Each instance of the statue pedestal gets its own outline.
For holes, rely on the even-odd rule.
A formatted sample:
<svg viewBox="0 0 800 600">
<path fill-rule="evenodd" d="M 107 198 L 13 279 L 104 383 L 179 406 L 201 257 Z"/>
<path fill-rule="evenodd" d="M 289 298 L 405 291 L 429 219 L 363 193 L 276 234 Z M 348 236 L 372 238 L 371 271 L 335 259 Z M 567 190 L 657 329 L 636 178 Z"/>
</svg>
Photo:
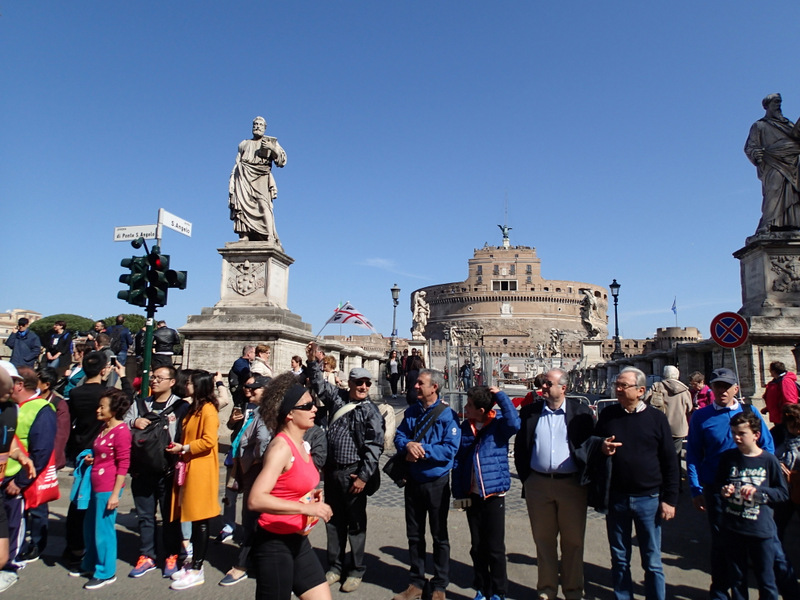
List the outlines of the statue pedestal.
<svg viewBox="0 0 800 600">
<path fill-rule="evenodd" d="M 603 340 L 595 339 L 581 340 L 581 358 L 579 363 L 575 368 L 582 369 L 589 368 L 599 363 L 605 362 L 602 356 L 602 348 Z"/>
<path fill-rule="evenodd" d="M 240 241 L 228 243 L 219 252 L 223 257 L 220 300 L 211 308 L 203 308 L 200 315 L 190 315 L 180 333 L 185 336 L 183 362 L 183 368 L 199 368 L 227 373 L 235 360 L 241 356 L 243 345 L 269 344 L 272 350 L 271 362 L 277 374 L 288 369 L 292 355 L 305 356 L 305 346 L 312 337 L 311 326 L 287 308 L 289 267 L 294 261 L 279 247 L 269 242 Z"/>
<path fill-rule="evenodd" d="M 749 323 L 749 335 L 746 343 L 736 349 L 736 360 L 739 368 L 740 386 L 744 395 L 759 399 L 762 395 L 766 384 L 771 378 L 769 374 L 769 364 L 774 361 L 782 361 L 791 371 L 796 368 L 795 361 L 792 351 L 800 339 L 800 234 L 796 232 L 770 232 L 757 234 L 746 239 L 745 246 L 732 254 L 740 261 L 742 297 L 742 308 L 738 311 Z M 732 366 L 731 360 L 725 356 L 731 353 L 719 349 L 720 357 L 714 361 L 714 366 Z"/>
<path fill-rule="evenodd" d="M 214 307 L 276 306 L 287 310 L 289 266 L 295 261 L 283 252 L 282 248 L 270 242 L 260 242 L 240 241 L 226 243 L 224 248 L 217 250 L 223 257 L 220 300 Z"/>
<path fill-rule="evenodd" d="M 740 262 L 742 297 L 743 305 L 739 313 L 746 317 L 754 316 L 775 317 L 800 317 L 800 236 L 795 232 L 772 232 L 765 234 L 759 234 L 747 238 L 745 246 L 733 254 Z"/>
</svg>

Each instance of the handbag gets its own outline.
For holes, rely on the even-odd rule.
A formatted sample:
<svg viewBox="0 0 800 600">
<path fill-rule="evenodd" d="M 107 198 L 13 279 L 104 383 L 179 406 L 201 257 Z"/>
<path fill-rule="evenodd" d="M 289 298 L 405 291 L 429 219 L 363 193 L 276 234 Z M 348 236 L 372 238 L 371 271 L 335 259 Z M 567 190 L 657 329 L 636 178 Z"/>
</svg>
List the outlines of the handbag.
<svg viewBox="0 0 800 600">
<path fill-rule="evenodd" d="M 52 501 L 58 500 L 60 496 L 57 473 L 55 465 L 55 451 L 53 451 L 44 470 L 40 471 L 30 485 L 22 491 L 27 509 L 31 509 Z M 15 436 L 18 445 L 21 451 L 28 455 L 26 446 Z"/>
<path fill-rule="evenodd" d="M 182 486 L 185 484 L 187 468 L 187 463 L 179 459 L 175 466 L 175 482 L 178 487 Z"/>
<path fill-rule="evenodd" d="M 409 477 L 409 470 L 405 452 L 401 453 L 397 453 L 389 458 L 382 470 L 398 487 L 404 487 Z M 426 434 L 446 407 L 444 403 L 440 402 L 438 406 L 431 411 L 424 423 L 418 422 L 413 433 L 414 436 L 412 441 L 419 442 Z"/>
</svg>

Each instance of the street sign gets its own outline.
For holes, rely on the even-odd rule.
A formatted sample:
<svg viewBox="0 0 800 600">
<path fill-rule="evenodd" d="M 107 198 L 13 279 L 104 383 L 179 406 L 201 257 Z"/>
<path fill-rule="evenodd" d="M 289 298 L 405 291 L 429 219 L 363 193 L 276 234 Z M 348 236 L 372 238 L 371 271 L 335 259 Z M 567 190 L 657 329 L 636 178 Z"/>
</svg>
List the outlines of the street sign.
<svg viewBox="0 0 800 600">
<path fill-rule="evenodd" d="M 733 349 L 742 345 L 746 341 L 748 334 L 748 327 L 747 323 L 743 317 L 737 313 L 731 312 L 722 312 L 712 319 L 711 326 L 711 336 L 721 347 Z"/>
<path fill-rule="evenodd" d="M 163 209 L 159 209 L 159 222 L 163 225 L 180 233 L 189 237 L 191 237 L 192 223 L 174 215 Z"/>
<path fill-rule="evenodd" d="M 130 242 L 140 237 L 146 239 L 156 239 L 156 235 L 157 225 L 152 225 L 114 227 L 114 242 Z"/>
</svg>

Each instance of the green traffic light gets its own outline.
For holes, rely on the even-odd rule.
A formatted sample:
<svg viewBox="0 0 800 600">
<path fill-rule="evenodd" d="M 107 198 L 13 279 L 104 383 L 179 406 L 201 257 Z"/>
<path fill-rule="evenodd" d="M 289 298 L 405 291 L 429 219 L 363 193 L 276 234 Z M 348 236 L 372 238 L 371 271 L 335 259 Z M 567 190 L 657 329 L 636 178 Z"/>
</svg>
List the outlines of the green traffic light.
<svg viewBox="0 0 800 600">
<path fill-rule="evenodd" d="M 147 282 L 147 261 L 146 257 L 135 257 L 122 259 L 120 263 L 122 267 L 129 269 L 131 273 L 120 275 L 119 281 L 128 286 L 128 290 L 118 292 L 117 297 L 133 305 L 142 307 L 146 306 L 147 299 L 145 295 Z"/>
<path fill-rule="evenodd" d="M 171 288 L 186 289 L 187 277 L 187 271 L 181 271 L 169 270 L 166 274 L 168 285 Z"/>
</svg>

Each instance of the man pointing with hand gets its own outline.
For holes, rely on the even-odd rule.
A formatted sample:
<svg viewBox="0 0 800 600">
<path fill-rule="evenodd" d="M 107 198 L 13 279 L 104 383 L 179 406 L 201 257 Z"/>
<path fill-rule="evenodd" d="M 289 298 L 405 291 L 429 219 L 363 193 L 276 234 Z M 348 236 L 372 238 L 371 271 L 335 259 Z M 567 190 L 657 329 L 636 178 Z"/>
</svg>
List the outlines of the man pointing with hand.
<svg viewBox="0 0 800 600">
<path fill-rule="evenodd" d="M 636 368 L 624 368 L 617 377 L 615 387 L 618 404 L 607 408 L 600 413 L 595 434 L 604 438 L 600 449 L 612 462 L 608 513 L 606 519 L 612 562 L 613 585 L 616 598 L 633 598 L 633 592 L 629 558 L 631 553 L 631 522 L 635 527 L 645 574 L 645 595 L 648 600 L 664 600 L 666 596 L 664 575 L 661 558 L 661 522 L 674 517 L 678 494 L 678 465 L 668 421 L 662 412 L 645 404 L 642 400 L 646 390 L 646 375 Z"/>
</svg>

